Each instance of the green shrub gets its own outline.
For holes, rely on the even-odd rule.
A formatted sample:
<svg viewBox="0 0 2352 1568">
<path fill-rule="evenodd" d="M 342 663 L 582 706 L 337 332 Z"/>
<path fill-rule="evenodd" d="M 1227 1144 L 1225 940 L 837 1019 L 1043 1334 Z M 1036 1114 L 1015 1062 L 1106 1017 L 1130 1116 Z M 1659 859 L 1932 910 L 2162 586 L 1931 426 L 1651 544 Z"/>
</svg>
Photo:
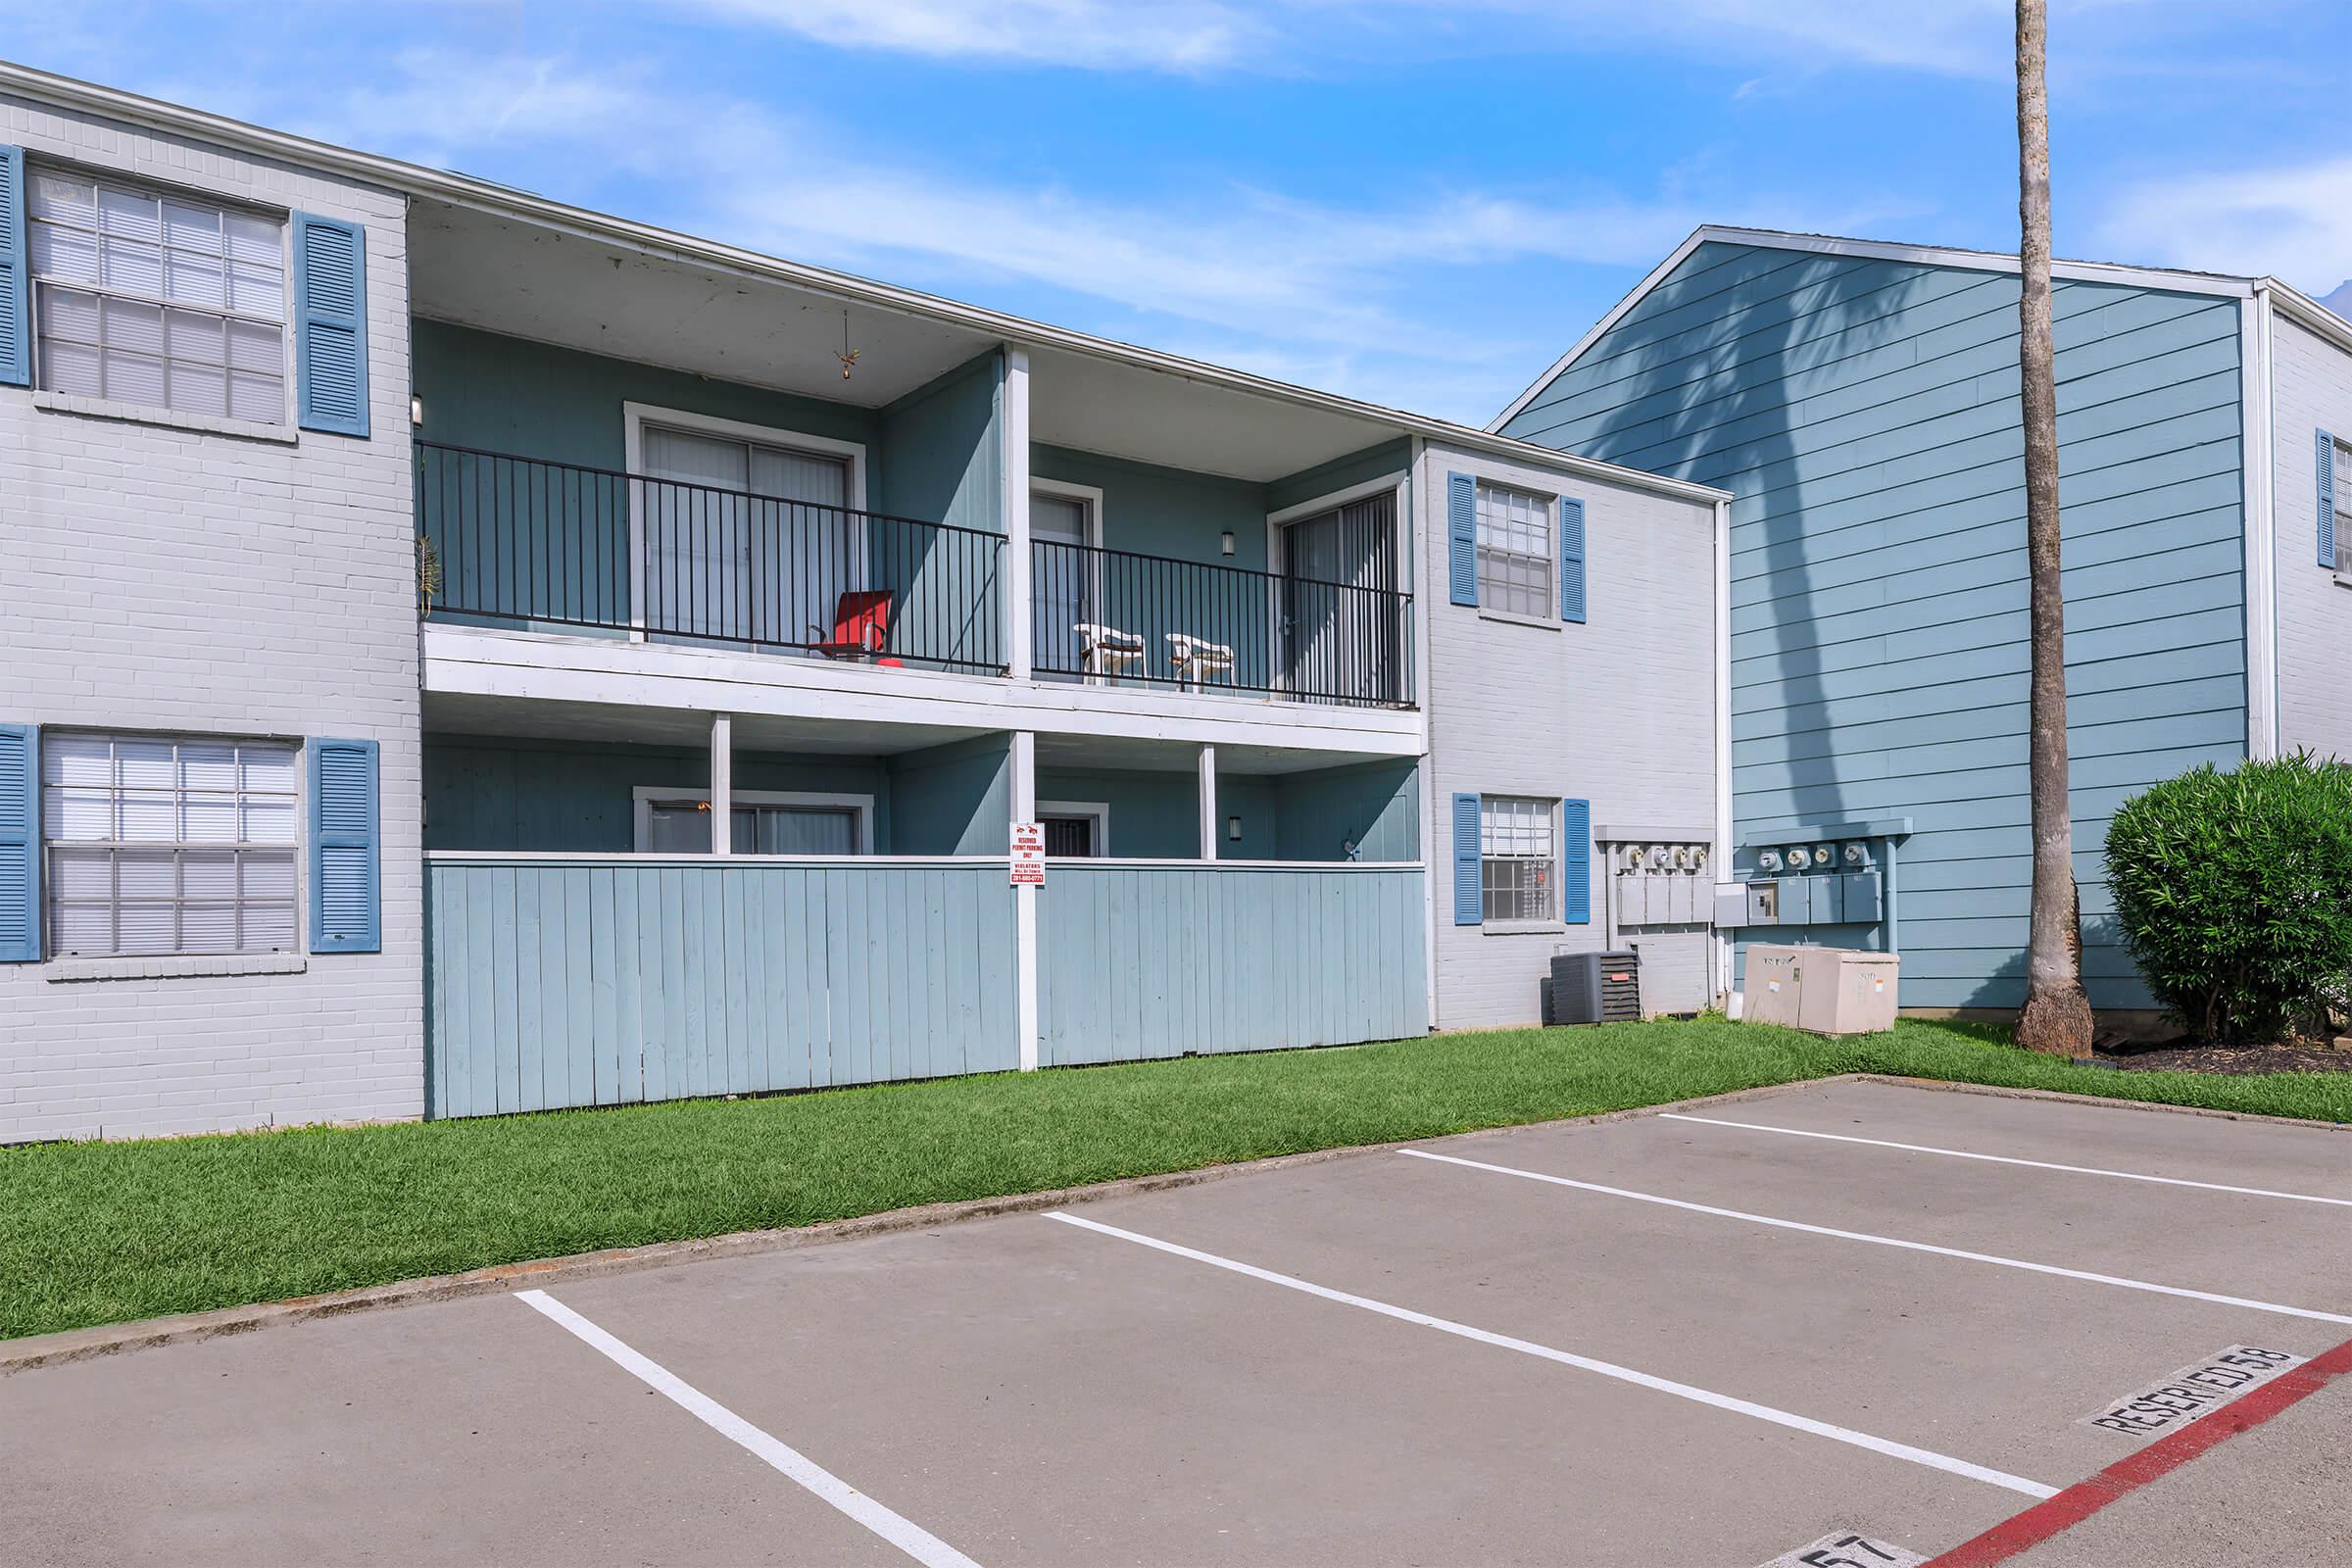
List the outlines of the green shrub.
<svg viewBox="0 0 2352 1568">
<path fill-rule="evenodd" d="M 2107 841 L 2108 874 L 2129 949 L 2157 997 L 2202 1038 L 2221 1041 L 2271 1040 L 2300 1021 L 2323 1018 L 2352 971 L 2352 764 L 2298 756 L 2241 764 L 2226 773 L 2204 764 L 2127 801 L 2111 821 Z"/>
</svg>

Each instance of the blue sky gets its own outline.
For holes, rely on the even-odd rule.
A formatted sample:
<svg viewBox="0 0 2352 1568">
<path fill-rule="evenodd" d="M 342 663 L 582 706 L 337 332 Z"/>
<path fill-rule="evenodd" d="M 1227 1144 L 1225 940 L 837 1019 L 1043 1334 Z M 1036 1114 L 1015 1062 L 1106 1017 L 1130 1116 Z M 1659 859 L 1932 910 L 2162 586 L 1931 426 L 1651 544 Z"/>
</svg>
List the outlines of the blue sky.
<svg viewBox="0 0 2352 1568">
<path fill-rule="evenodd" d="M 2016 245 L 2009 10 L 2001 0 L 378 0 L 366 6 L 0 0 L 0 49 L 24 63 L 506 182 L 597 208 L 1361 397 L 1482 424 L 1699 221 L 1737 222 L 2000 249 Z M 2051 0 L 2057 246 L 2063 255 L 2275 274 L 2321 294 L 2352 274 L 2352 106 L 2338 7 L 2316 0 Z"/>
</svg>

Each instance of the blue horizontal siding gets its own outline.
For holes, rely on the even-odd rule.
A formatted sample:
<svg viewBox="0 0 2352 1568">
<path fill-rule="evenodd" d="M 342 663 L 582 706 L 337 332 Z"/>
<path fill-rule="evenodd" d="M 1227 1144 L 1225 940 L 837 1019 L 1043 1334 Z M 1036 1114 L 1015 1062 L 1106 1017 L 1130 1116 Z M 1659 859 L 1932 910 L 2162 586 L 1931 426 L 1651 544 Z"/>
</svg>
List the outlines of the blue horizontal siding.
<svg viewBox="0 0 2352 1568">
<path fill-rule="evenodd" d="M 1001 866 L 858 860 L 744 864 L 553 859 L 481 861 L 428 858 L 428 1116 L 446 1117 L 783 1090 L 1008 1069 L 1017 1065 L 1013 1012 L 1012 896 Z"/>
<path fill-rule="evenodd" d="M 1309 868 L 1089 865 L 1059 861 L 1040 897 L 1041 1060 L 1049 1066 L 1404 1038 L 1428 1029 L 1423 871 L 1339 864 Z"/>
<path fill-rule="evenodd" d="M 1846 817 L 1908 814 L 1916 827 L 1900 858 L 1906 1004 L 2010 1006 L 2023 998 L 2023 924 L 2032 874 L 2027 775 L 2028 603 L 2014 274 L 1759 247 L 1706 244 L 1556 376 L 1505 427 L 1509 435 L 1731 489 L 1734 812 L 1742 835 Z M 2099 855 L 2108 816 L 2131 794 L 2194 762 L 2242 757 L 2245 719 L 2238 318 L 2233 301 L 2065 279 L 2055 291 L 2074 808 L 2093 1002 L 2111 1007 L 2147 1003 L 2119 946 Z"/>
</svg>

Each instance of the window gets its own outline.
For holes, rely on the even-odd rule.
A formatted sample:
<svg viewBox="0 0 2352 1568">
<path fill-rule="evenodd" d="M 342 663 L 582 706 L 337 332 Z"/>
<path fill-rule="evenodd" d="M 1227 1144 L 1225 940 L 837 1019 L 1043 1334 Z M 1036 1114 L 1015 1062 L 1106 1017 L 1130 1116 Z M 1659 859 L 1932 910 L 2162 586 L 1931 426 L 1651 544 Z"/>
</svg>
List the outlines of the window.
<svg viewBox="0 0 2352 1568">
<path fill-rule="evenodd" d="M 2352 447 L 2338 440 L 2335 444 L 2333 499 L 2335 513 L 2334 535 L 2336 555 L 2334 569 L 2339 573 L 2352 575 Z"/>
<path fill-rule="evenodd" d="M 1050 858 L 1101 858 L 1108 855 L 1108 804 L 1096 802 L 1039 801 L 1035 808 L 1037 819 L 1044 829 L 1046 853 Z"/>
<path fill-rule="evenodd" d="M 1550 920 L 1558 918 L 1554 872 L 1556 854 L 1556 801 L 1484 796 L 1480 802 L 1481 888 L 1484 920 Z"/>
<path fill-rule="evenodd" d="M 801 796 L 782 792 L 736 792 L 731 808 L 730 853 L 742 855 L 811 855 L 844 856 L 872 852 L 866 826 L 870 800 L 862 797 Z M 645 853 L 701 855 L 712 853 L 709 796 L 698 791 L 639 790 L 638 849 Z"/>
<path fill-rule="evenodd" d="M 287 303 L 282 220 L 71 174 L 36 171 L 29 181 L 27 245 L 34 294 L 38 385 L 46 390 L 217 416 L 281 424 L 286 418 L 283 322 Z"/>
<path fill-rule="evenodd" d="M 1551 498 L 1481 481 L 1477 488 L 1477 551 L 1480 606 L 1509 613 L 1548 619 L 1558 611 L 1553 599 L 1554 563 L 1551 532 Z"/>
<path fill-rule="evenodd" d="M 66 734 L 43 738 L 42 795 L 50 950 L 62 956 L 135 956 L 290 952 L 297 946 L 298 748 L 291 743 Z"/>
</svg>

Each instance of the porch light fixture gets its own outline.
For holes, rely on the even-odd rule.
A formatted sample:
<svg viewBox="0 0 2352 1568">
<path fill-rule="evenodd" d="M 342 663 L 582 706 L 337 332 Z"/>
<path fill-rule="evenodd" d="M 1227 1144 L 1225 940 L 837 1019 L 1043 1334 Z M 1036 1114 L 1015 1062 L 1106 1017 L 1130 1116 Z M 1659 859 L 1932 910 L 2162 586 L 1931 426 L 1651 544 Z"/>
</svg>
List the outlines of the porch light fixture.
<svg viewBox="0 0 2352 1568">
<path fill-rule="evenodd" d="M 1231 557 L 1236 554 L 1236 534 L 1231 531 L 1223 531 L 1220 536 L 1220 547 L 1222 556 Z"/>
<path fill-rule="evenodd" d="M 1239 841 L 1242 837 L 1242 818 L 1238 815 L 1228 815 L 1226 825 L 1226 835 L 1229 841 Z"/>
<path fill-rule="evenodd" d="M 422 427 L 424 420 L 424 406 L 421 396 L 413 394 L 410 403 L 410 416 L 413 427 Z"/>
</svg>

